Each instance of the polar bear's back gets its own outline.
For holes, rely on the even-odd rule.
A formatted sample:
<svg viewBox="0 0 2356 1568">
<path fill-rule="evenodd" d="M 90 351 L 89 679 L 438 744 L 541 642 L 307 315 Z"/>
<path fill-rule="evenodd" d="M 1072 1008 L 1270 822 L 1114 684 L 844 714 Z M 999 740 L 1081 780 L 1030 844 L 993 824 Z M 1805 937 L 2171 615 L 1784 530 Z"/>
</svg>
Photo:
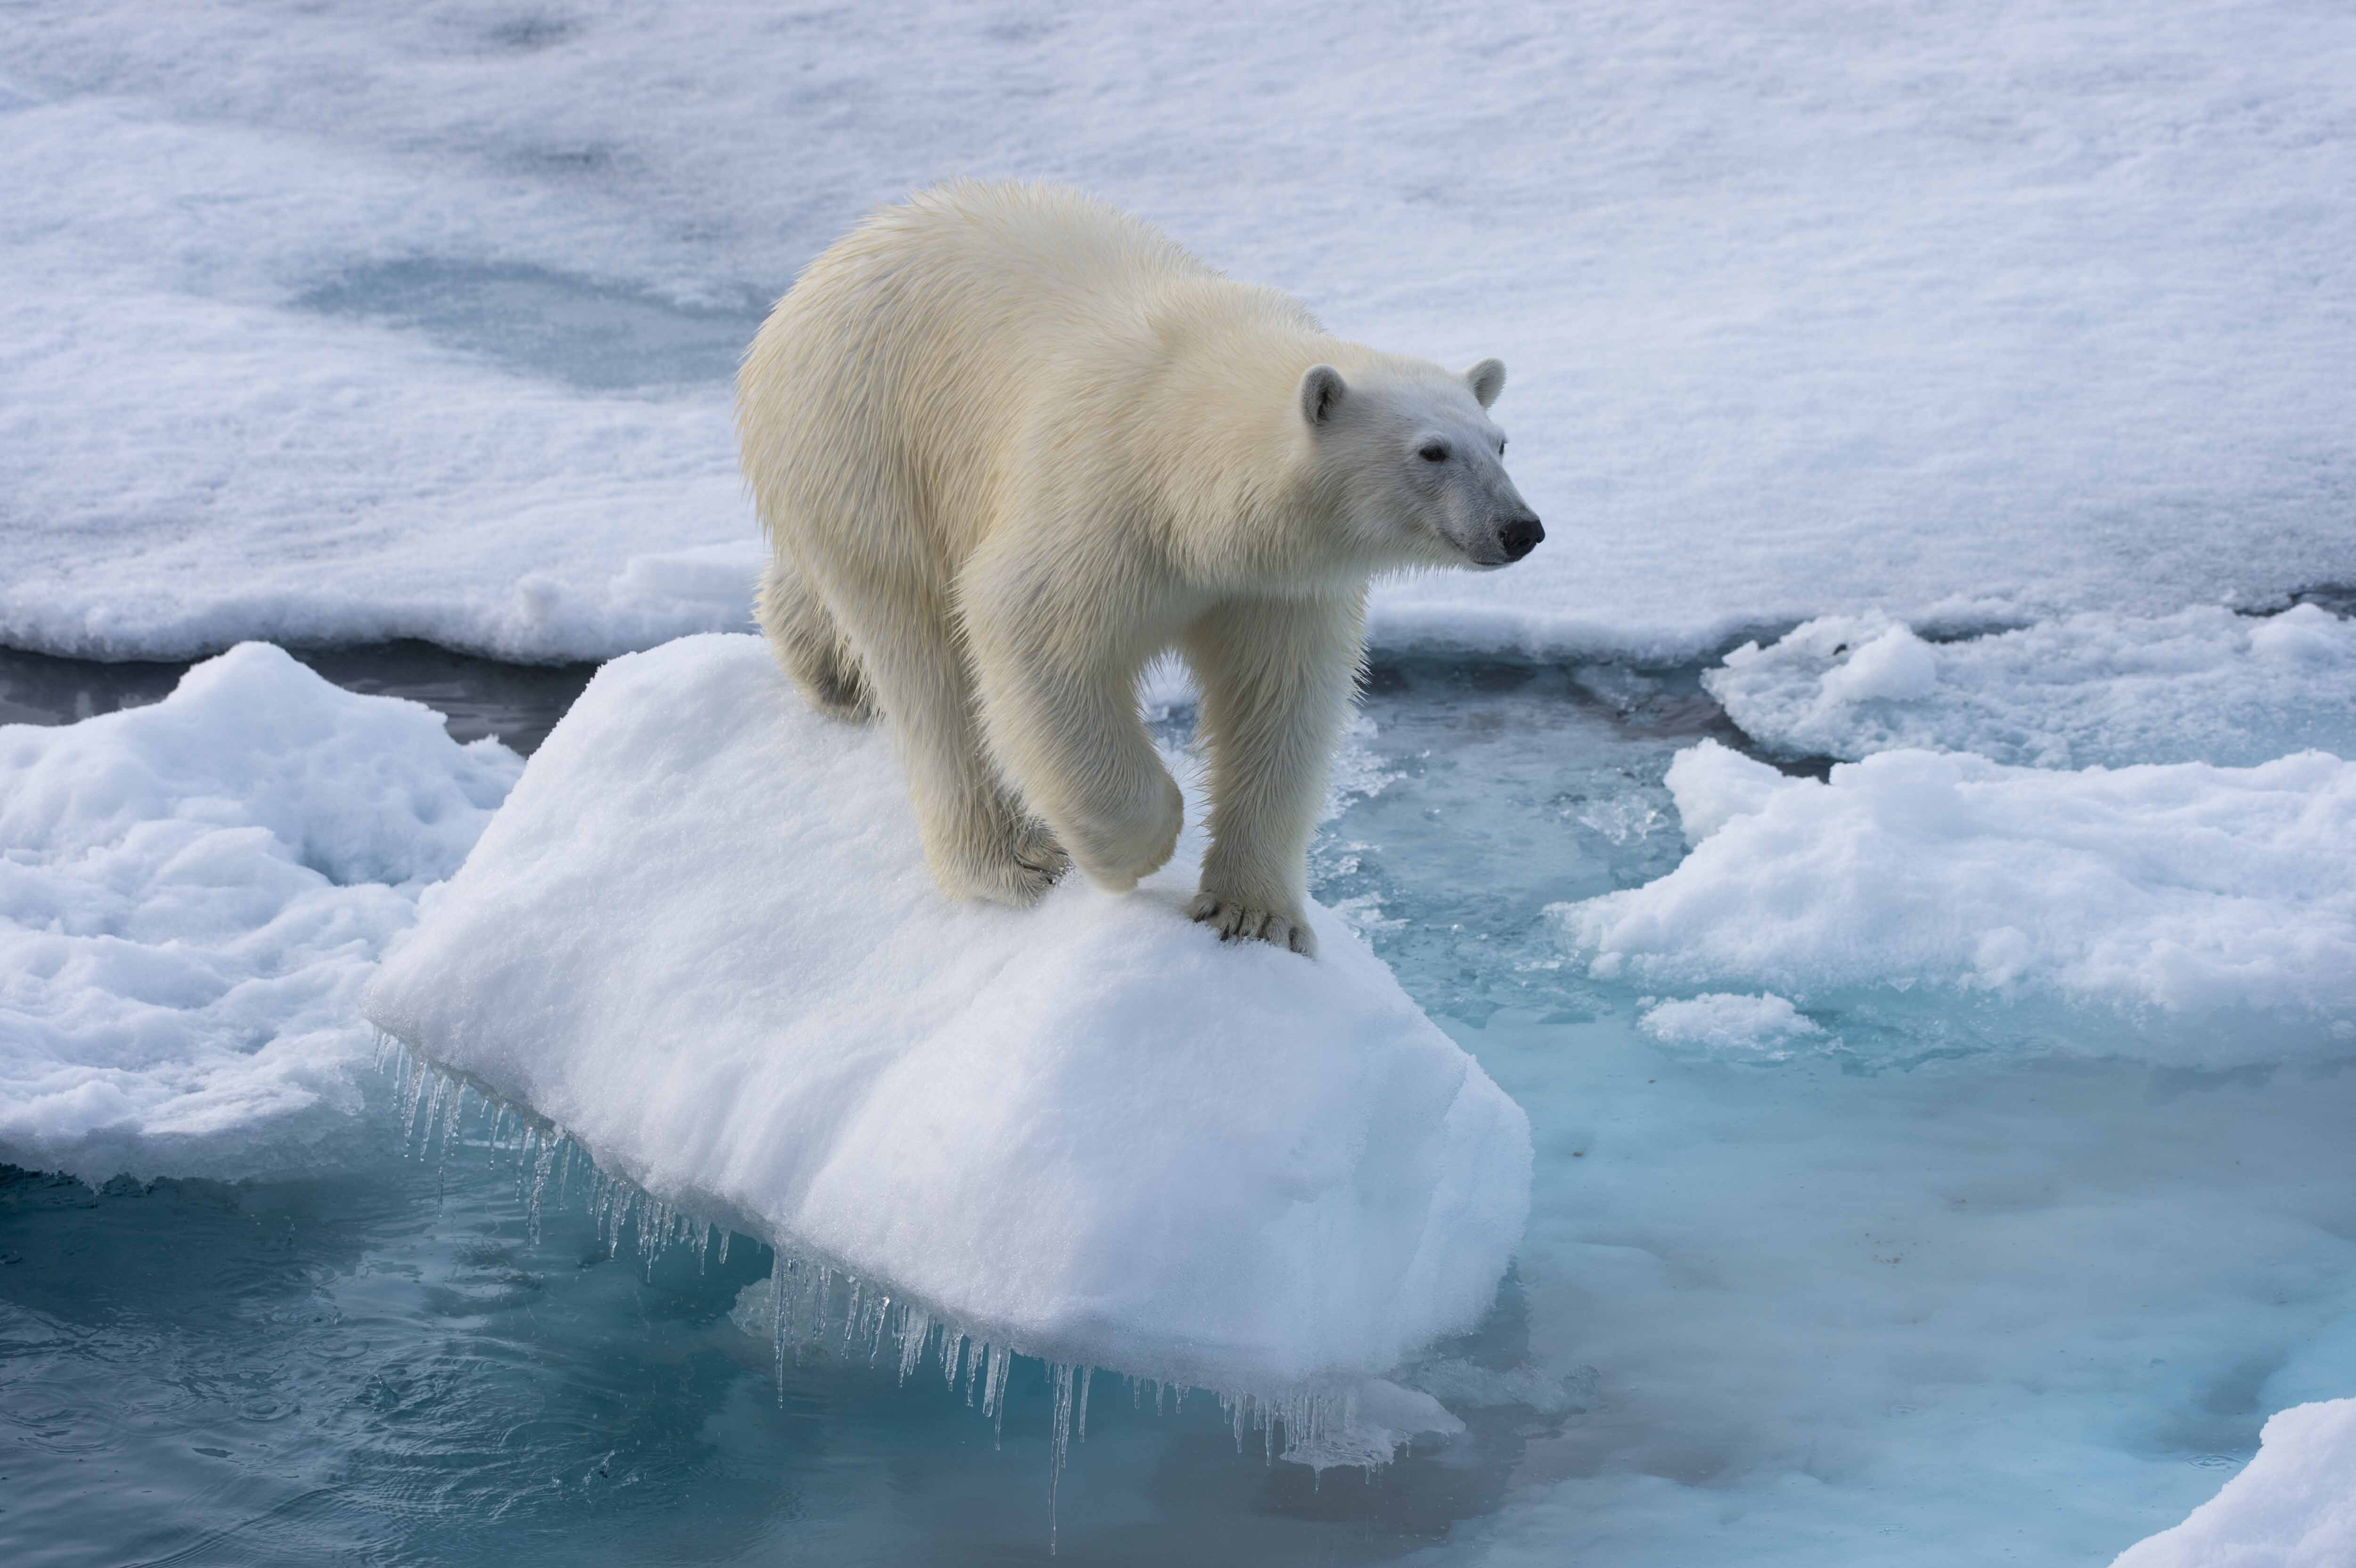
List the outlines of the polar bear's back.
<svg viewBox="0 0 2356 1568">
<path fill-rule="evenodd" d="M 930 538 L 937 552 L 960 556 L 973 540 L 958 536 L 993 512 L 1012 446 L 1043 403 L 1084 400 L 1167 361 L 1173 327 L 1316 333 L 1314 318 L 1287 295 L 1229 282 L 1146 222 L 1077 193 L 1048 186 L 955 182 L 875 212 L 811 262 L 753 340 L 739 378 L 738 419 L 745 465 L 762 515 L 774 530 L 872 524 L 887 509 Z"/>
</svg>

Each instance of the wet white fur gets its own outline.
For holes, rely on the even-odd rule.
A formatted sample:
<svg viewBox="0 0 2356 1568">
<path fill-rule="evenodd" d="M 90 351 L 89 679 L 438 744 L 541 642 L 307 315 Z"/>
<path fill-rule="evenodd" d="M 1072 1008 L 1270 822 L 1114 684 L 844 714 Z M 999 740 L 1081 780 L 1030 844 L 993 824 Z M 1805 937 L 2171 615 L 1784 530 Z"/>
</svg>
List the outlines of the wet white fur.
<svg viewBox="0 0 2356 1568">
<path fill-rule="evenodd" d="M 737 413 L 745 472 L 775 549 L 759 596 L 759 618 L 787 669 L 814 706 L 849 720 L 883 712 L 896 730 L 933 873 L 950 894 L 1027 904 L 1072 860 L 1098 885 L 1123 891 L 1170 858 L 1180 827 L 1181 795 L 1150 745 L 1134 694 L 1143 666 L 1175 646 L 1198 676 L 1213 816 L 1195 918 L 1306 953 L 1305 851 L 1359 667 L 1365 589 L 1380 571 L 1493 562 L 1496 517 L 1526 512 L 1495 457 L 1503 439 L 1483 411 L 1505 375 L 1494 360 L 1462 374 L 1333 339 L 1290 296 L 1226 280 L 1141 220 L 1055 187 L 960 183 L 876 212 L 811 263 L 755 336 L 740 372 Z M 1464 453 L 1437 465 L 1416 453 L 1437 438 Z"/>
</svg>

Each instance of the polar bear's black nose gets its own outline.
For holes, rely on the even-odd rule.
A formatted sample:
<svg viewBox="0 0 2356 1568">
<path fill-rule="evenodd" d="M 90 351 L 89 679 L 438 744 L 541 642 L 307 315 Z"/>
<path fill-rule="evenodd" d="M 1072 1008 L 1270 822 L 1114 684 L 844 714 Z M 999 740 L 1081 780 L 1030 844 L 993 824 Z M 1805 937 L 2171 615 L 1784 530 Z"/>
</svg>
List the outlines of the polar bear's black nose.
<svg viewBox="0 0 2356 1568">
<path fill-rule="evenodd" d="M 1503 528 L 1499 536 L 1501 548 L 1509 561 L 1517 561 L 1528 554 L 1545 537 L 1540 520 L 1534 516 L 1511 521 Z"/>
</svg>

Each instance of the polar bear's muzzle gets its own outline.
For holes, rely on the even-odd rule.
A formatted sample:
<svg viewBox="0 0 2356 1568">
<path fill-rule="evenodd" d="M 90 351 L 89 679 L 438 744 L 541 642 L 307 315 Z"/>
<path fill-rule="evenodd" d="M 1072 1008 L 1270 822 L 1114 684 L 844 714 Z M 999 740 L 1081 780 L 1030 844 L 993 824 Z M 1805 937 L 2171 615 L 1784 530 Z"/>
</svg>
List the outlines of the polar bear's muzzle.
<svg viewBox="0 0 2356 1568">
<path fill-rule="evenodd" d="M 1510 519 L 1499 529 L 1498 541 L 1505 561 L 1509 563 L 1521 560 L 1545 539 L 1545 532 L 1539 518 L 1533 515 Z"/>
</svg>

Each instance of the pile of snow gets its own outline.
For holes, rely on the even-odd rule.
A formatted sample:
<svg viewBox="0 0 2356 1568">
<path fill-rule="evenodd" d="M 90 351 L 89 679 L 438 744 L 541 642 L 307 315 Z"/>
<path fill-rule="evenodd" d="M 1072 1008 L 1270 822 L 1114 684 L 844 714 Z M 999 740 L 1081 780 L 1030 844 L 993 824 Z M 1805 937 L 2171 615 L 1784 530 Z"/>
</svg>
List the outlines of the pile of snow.
<svg viewBox="0 0 2356 1568">
<path fill-rule="evenodd" d="M 1789 1054 L 1791 1044 L 1825 1036 L 1823 1027 L 1799 1012 L 1789 999 L 1771 993 L 1754 995 L 1708 993 L 1693 997 L 1650 1003 L 1637 1020 L 1643 1032 L 1666 1045 L 1699 1047 L 1722 1051 L 1744 1051 L 1774 1060 Z"/>
<path fill-rule="evenodd" d="M 411 924 L 421 889 L 455 870 L 521 769 L 520 759 L 491 739 L 460 747 L 431 709 L 409 701 L 341 692 L 273 646 L 246 644 L 190 670 L 164 701 L 57 728 L 0 726 L 0 1160 L 101 1181 L 119 1173 L 244 1175 L 304 1158 L 306 1143 L 345 1124 L 373 1048 L 358 997 L 386 942 Z"/>
<path fill-rule="evenodd" d="M 1377 639 L 1697 657 L 1739 634 L 1870 603 L 1911 621 L 2276 601 L 2286 589 L 2356 578 L 2345 498 L 2356 486 L 2356 18 L 2333 6 L 2222 6 L 2194 0 L 2024 0 L 2003 14 L 1917 6 L 1863 26 L 1836 0 L 1510 8 L 1432 27 L 1337 0 L 1258 8 L 969 7 L 939 0 L 785 13 L 707 1 L 477 7 L 39 0 L 7 12 L 0 113 L 0 642 L 109 656 L 187 655 L 242 635 L 357 638 L 410 635 L 508 655 L 590 656 L 734 621 L 630 572 L 633 559 L 751 539 L 726 414 L 731 353 L 798 269 L 867 208 L 947 176 L 1050 176 L 1145 214 L 1230 274 L 1294 291 L 1345 336 L 1460 364 L 1503 355 L 1515 475 L 1552 537 L 1514 571 L 1387 585 L 1373 616 Z"/>
<path fill-rule="evenodd" d="M 2116 1558 L 2112 1568 L 2343 1568 L 2356 1561 L 2356 1398 L 2287 1408 L 2272 1417 L 2264 1427 L 2259 1454 L 2216 1495 L 2179 1525 L 2134 1545 Z"/>
<path fill-rule="evenodd" d="M 2094 611 L 2004 634 L 1933 644 L 1880 613 L 1828 616 L 1806 623 L 1770 646 L 1745 644 L 1701 678 L 1744 732 L 1777 754 L 1852 759 L 1902 747 L 1975 752 L 1998 762 L 2052 768 L 2198 761 L 2245 766 L 2308 748 L 2356 758 L 2356 623 L 2307 603 L 2269 618 L 2253 618 L 2209 605 L 2151 619 Z"/>
<path fill-rule="evenodd" d="M 1526 1215 L 1532 1154 L 1524 1114 L 1407 998 L 1387 968 L 1328 911 L 1312 909 L 1324 955 L 1314 963 L 1259 944 L 1226 946 L 1183 917 L 1199 837 L 1131 897 L 1109 898 L 1073 878 L 1027 912 L 946 901 L 926 874 L 888 737 L 808 712 L 755 637 L 707 635 L 609 664 L 535 755 L 501 814 L 368 990 L 369 1016 L 429 1061 L 547 1119 L 653 1198 L 841 1269 L 974 1338 L 1028 1355 L 1259 1396 L 1354 1384 L 1485 1313 Z"/>
<path fill-rule="evenodd" d="M 2138 1048 L 2213 1061 L 2356 1045 L 2356 763 L 2309 752 L 2246 769 L 2189 763 L 2062 772 L 2011 767 L 1970 755 L 1894 750 L 1834 768 L 1827 782 L 1789 777 L 1707 740 L 1677 755 L 1666 777 L 1694 850 L 1674 871 L 1650 883 L 1554 910 L 1596 976 L 1658 987 L 1762 986 L 1812 1006 L 1885 988 L 1923 986 L 2009 1000 L 2034 998 L 2108 1007 L 2138 1024 Z"/>
</svg>

